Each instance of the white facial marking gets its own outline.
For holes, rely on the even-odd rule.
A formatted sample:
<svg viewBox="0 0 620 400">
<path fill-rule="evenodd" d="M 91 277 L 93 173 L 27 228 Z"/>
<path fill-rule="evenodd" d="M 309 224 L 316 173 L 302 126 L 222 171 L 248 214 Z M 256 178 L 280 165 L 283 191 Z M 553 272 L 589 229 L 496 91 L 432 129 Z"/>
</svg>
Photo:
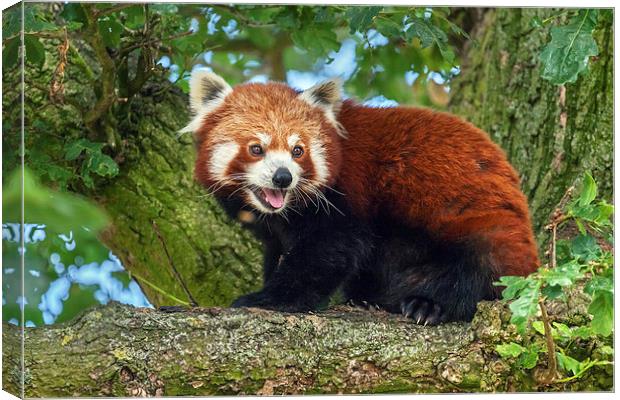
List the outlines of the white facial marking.
<svg viewBox="0 0 620 400">
<path fill-rule="evenodd" d="M 226 178 L 225 173 L 230 163 L 236 156 L 239 150 L 239 145 L 235 142 L 229 141 L 231 142 L 225 142 L 214 145 L 208 167 L 210 173 L 215 180 L 225 180 Z"/>
<path fill-rule="evenodd" d="M 267 151 L 264 158 L 256 162 L 247 169 L 248 181 L 252 184 L 261 187 L 275 188 L 272 181 L 272 177 L 277 169 L 283 167 L 288 169 L 292 176 L 292 181 L 289 188 L 293 188 L 297 185 L 300 176 L 303 171 L 301 167 L 293 160 L 291 154 L 286 151 Z"/>
<path fill-rule="evenodd" d="M 271 135 L 269 135 L 265 133 L 259 132 L 256 136 L 260 141 L 263 146 L 264 147 L 268 147 L 271 142 L 272 138 Z"/>
<path fill-rule="evenodd" d="M 289 136 L 287 140 L 287 143 L 289 146 L 291 148 L 300 141 L 300 136 L 297 134 L 293 134 Z"/>
<path fill-rule="evenodd" d="M 329 176 L 329 170 L 328 165 L 326 159 L 326 151 L 321 142 L 317 140 L 312 140 L 310 144 L 310 156 L 315 170 L 316 176 L 315 180 L 321 183 L 325 183 Z"/>
</svg>

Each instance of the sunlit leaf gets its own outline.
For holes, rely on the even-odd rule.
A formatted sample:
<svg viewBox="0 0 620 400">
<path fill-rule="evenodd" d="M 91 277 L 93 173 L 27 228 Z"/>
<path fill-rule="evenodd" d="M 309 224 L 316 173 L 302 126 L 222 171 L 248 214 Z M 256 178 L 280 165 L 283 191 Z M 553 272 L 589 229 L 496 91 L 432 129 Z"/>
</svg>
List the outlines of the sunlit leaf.
<svg viewBox="0 0 620 400">
<path fill-rule="evenodd" d="M 522 346 L 513 342 L 509 342 L 511 343 L 498 345 L 495 348 L 499 355 L 505 358 L 516 357 L 525 352 L 527 350 Z"/>
<path fill-rule="evenodd" d="M 564 370 L 572 372 L 573 375 L 576 375 L 581 369 L 580 362 L 577 360 L 567 355 L 557 352 L 556 354 L 559 367 Z"/>
<path fill-rule="evenodd" d="M 598 10 L 592 9 L 582 9 L 567 25 L 552 27 L 551 32 L 551 40 L 543 50 L 540 56 L 543 66 L 542 77 L 556 84 L 562 84 L 576 81 L 579 74 L 588 68 L 589 57 L 598 55 L 598 48 L 592 32 L 597 23 Z"/>
<path fill-rule="evenodd" d="M 593 178 L 590 173 L 585 173 L 583 181 L 583 185 L 579 199 L 579 205 L 583 207 L 590 204 L 596 197 L 597 193 L 597 186 Z"/>
<path fill-rule="evenodd" d="M 603 336 L 608 336 L 611 334 L 613 327 L 613 294 L 609 291 L 599 290 L 601 291 L 596 291 L 593 297 L 592 302 L 587 311 L 593 316 L 592 325 L 594 332 Z"/>
<path fill-rule="evenodd" d="M 346 10 L 345 17 L 348 19 L 351 33 L 352 34 L 356 32 L 365 32 L 370 26 L 375 18 L 383 8 L 382 6 L 359 6 L 357 7 L 351 7 Z"/>
</svg>

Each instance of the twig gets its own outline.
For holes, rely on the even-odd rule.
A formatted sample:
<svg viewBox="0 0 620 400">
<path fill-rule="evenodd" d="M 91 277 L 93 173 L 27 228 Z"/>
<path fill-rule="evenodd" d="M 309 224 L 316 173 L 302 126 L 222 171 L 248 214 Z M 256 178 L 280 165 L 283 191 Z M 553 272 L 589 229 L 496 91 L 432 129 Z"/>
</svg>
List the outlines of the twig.
<svg viewBox="0 0 620 400">
<path fill-rule="evenodd" d="M 160 288 L 151 282 L 140 276 L 130 271 L 128 271 L 129 278 L 133 278 L 145 284 L 161 294 L 183 305 L 187 306 L 191 305 L 188 302 L 184 301 L 169 293 Z"/>
<path fill-rule="evenodd" d="M 101 74 L 100 78 L 101 84 L 101 88 L 100 95 L 92 109 L 88 111 L 84 117 L 84 122 L 91 132 L 93 136 L 97 137 L 101 136 L 97 128 L 97 123 L 108 111 L 116 99 L 114 88 L 116 77 L 116 68 L 114 63 L 107 50 L 99 31 L 97 21 L 97 11 L 92 4 L 83 5 L 88 23 L 88 31 L 84 33 L 86 38 L 93 49 L 101 67 Z M 112 148 L 116 148 L 116 143 L 109 143 Z"/>
<path fill-rule="evenodd" d="M 544 333 L 546 341 L 547 350 L 548 358 L 548 367 L 547 376 L 544 383 L 550 384 L 555 380 L 557 373 L 557 363 L 555 351 L 555 343 L 552 334 L 552 328 L 549 319 L 546 307 L 544 303 L 544 298 L 539 298 L 539 305 L 541 312 L 542 316 L 542 320 L 544 327 Z"/>
<path fill-rule="evenodd" d="M 183 37 L 188 36 L 194 33 L 193 31 L 186 31 L 181 33 L 170 36 L 165 38 L 155 39 L 134 44 L 120 50 L 120 55 L 123 56 L 128 54 L 132 51 L 138 48 L 148 46 L 167 41 L 177 39 Z"/>
<path fill-rule="evenodd" d="M 65 26 L 64 31 L 64 41 L 58 46 L 59 60 L 52 77 L 49 93 L 52 102 L 58 102 L 62 103 L 64 101 L 65 89 L 64 83 L 65 71 L 67 64 L 67 53 L 69 49 L 69 43 L 67 29 Z"/>
<path fill-rule="evenodd" d="M 550 258 L 549 262 L 550 268 L 556 268 L 557 264 L 556 255 L 557 227 L 565 221 L 571 217 L 563 214 L 563 209 L 567 203 L 570 199 L 575 186 L 570 186 L 566 191 L 552 214 L 550 219 L 550 223 L 546 227 L 546 229 L 551 230 L 551 240 L 549 245 L 549 249 L 548 253 Z"/>
<path fill-rule="evenodd" d="M 113 6 L 109 8 L 97 10 L 94 13 L 96 17 L 99 17 L 111 14 L 115 12 L 117 12 L 129 7 L 136 5 L 137 4 L 131 3 L 128 4 L 126 3 L 122 4 L 119 4 L 115 6 Z"/>
<path fill-rule="evenodd" d="M 189 300 L 192 307 L 198 307 L 198 304 L 191 294 L 185 283 L 178 272 L 175 266 L 172 258 L 170 255 L 162 235 L 155 221 L 152 219 L 152 225 L 168 259 L 169 264 L 174 275 L 176 279 L 177 279 Z"/>
</svg>

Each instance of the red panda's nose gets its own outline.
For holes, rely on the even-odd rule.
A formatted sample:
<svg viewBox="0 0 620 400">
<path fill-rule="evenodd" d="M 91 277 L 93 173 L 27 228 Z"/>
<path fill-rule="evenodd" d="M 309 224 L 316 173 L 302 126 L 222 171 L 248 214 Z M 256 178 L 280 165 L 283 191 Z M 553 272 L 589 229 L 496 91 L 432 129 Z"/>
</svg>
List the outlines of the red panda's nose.
<svg viewBox="0 0 620 400">
<path fill-rule="evenodd" d="M 287 188 L 291 184 L 292 180 L 292 176 L 290 172 L 287 168 L 279 167 L 275 172 L 272 178 L 272 181 L 274 185 L 280 188 Z"/>
</svg>

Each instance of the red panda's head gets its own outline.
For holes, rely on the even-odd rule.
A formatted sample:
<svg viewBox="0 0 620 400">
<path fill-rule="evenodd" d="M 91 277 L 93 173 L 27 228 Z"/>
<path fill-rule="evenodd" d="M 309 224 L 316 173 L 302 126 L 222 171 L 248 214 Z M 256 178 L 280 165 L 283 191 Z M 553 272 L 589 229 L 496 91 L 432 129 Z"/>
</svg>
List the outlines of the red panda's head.
<svg viewBox="0 0 620 400">
<path fill-rule="evenodd" d="M 345 133 L 336 119 L 341 102 L 341 90 L 339 82 L 335 80 L 326 81 L 302 92 L 298 92 L 282 83 L 247 83 L 231 88 L 221 77 L 203 70 L 196 70 L 190 80 L 190 107 L 194 117 L 182 131 L 195 133 L 198 149 L 195 173 L 198 181 L 217 195 L 226 196 L 238 195 L 249 205 L 262 213 L 278 213 L 291 208 L 301 208 L 318 202 L 324 188 L 333 184 L 338 174 L 341 159 L 339 141 Z"/>
</svg>

